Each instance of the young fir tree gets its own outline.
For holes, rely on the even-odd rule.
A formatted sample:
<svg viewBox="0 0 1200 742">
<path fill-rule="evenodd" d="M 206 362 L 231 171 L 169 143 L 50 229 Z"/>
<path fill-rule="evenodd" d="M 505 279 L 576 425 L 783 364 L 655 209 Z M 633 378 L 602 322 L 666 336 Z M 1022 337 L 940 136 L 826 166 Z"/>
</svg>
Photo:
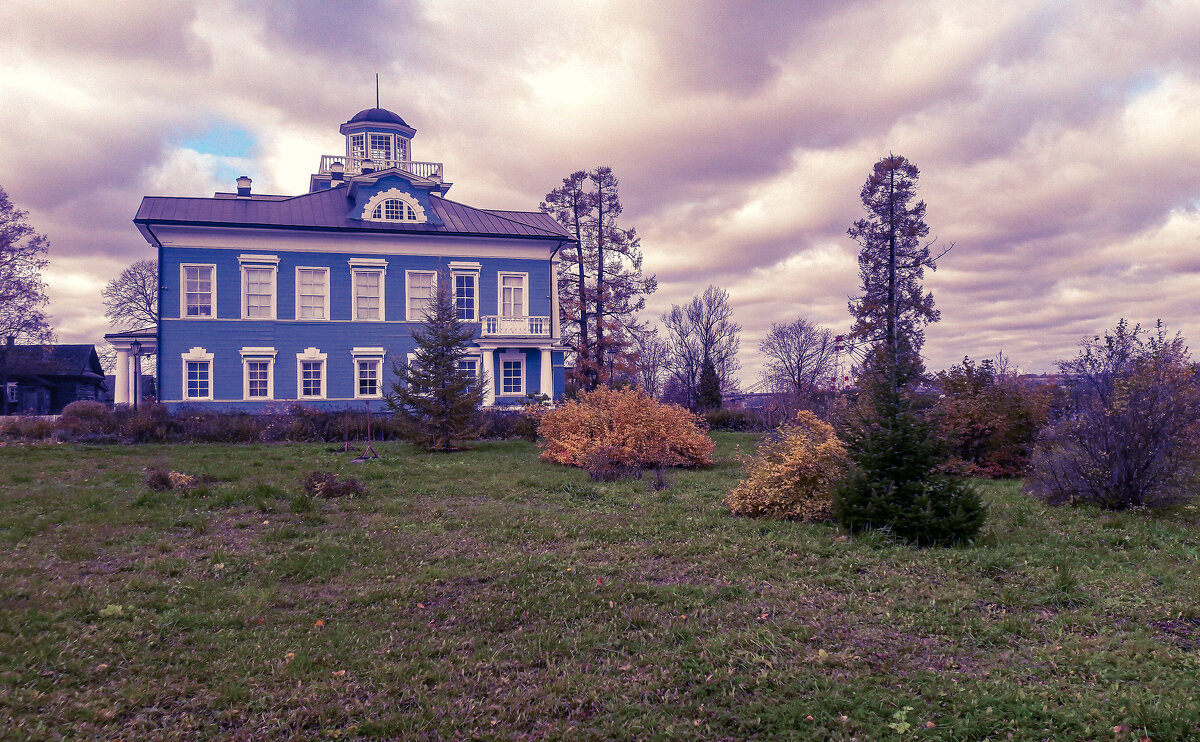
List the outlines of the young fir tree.
<svg viewBox="0 0 1200 742">
<path fill-rule="evenodd" d="M 888 529 L 893 535 L 919 545 L 949 545 L 972 539 L 982 526 L 986 511 L 977 494 L 965 481 L 940 475 L 937 468 L 947 459 L 945 448 L 930 425 L 915 411 L 909 387 L 921 378 L 922 368 L 919 355 L 925 325 L 938 320 L 931 295 L 920 287 L 924 269 L 936 267 L 923 240 L 927 233 L 924 202 L 910 203 L 916 197 L 918 169 L 901 156 L 890 155 L 877 162 L 860 195 L 868 216 L 854 223 L 848 233 L 863 246 L 859 259 L 862 295 L 852 300 L 849 307 L 856 320 L 853 336 L 873 343 L 860 378 L 862 401 L 843 422 L 842 433 L 855 466 L 835 491 L 835 513 L 847 530 Z"/>
<path fill-rule="evenodd" d="M 412 334 L 416 344 L 412 361 L 406 365 L 395 364 L 393 368 L 397 378 L 387 399 L 388 406 L 404 421 L 410 440 L 430 451 L 456 451 L 458 442 L 475 437 L 479 431 L 477 407 L 483 401 L 485 378 L 472 376 L 460 367 L 459 363 L 468 353 L 467 345 L 474 336 L 474 329 L 458 318 L 449 277 L 440 273 L 435 282 L 433 298 L 425 310 L 421 327 Z"/>
<path fill-rule="evenodd" d="M 699 380 L 697 404 L 702 410 L 720 410 L 723 402 L 720 384 L 720 380 L 714 364 L 711 359 L 706 357 L 703 362 Z"/>
</svg>

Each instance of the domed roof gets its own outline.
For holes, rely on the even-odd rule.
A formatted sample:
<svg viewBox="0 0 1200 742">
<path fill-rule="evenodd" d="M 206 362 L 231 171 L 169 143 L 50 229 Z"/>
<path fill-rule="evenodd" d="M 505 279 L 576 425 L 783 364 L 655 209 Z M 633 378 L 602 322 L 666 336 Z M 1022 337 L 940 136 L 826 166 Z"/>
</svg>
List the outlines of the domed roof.
<svg viewBox="0 0 1200 742">
<path fill-rule="evenodd" d="M 398 115 L 385 109 L 379 108 L 370 108 L 358 112 L 346 123 L 350 124 L 364 122 L 368 122 L 398 124 L 404 126 L 408 126 L 406 122 Z"/>
</svg>

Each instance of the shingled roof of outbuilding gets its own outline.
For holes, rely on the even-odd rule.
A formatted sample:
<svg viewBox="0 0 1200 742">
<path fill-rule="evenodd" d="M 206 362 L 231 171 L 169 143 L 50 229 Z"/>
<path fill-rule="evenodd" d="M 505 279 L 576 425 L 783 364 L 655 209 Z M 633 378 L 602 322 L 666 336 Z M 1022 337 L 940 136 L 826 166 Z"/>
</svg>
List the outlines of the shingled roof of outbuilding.
<svg viewBox="0 0 1200 742">
<path fill-rule="evenodd" d="M 102 376 L 102 371 L 93 345 L 85 344 L 69 344 L 49 345 L 15 345 L 8 352 L 6 362 L 8 373 L 13 376 L 81 376 L 89 373 L 94 374 L 99 370 Z M 95 364 L 91 361 L 96 356 Z"/>
<path fill-rule="evenodd" d="M 478 209 L 430 194 L 429 201 L 433 211 L 444 224 L 364 221 L 346 217 L 350 209 L 345 186 L 278 200 L 170 197 L 150 196 L 144 197 L 133 222 L 144 224 L 171 224 L 384 232 L 403 232 L 571 239 L 565 229 L 551 217 L 543 213 Z"/>
</svg>

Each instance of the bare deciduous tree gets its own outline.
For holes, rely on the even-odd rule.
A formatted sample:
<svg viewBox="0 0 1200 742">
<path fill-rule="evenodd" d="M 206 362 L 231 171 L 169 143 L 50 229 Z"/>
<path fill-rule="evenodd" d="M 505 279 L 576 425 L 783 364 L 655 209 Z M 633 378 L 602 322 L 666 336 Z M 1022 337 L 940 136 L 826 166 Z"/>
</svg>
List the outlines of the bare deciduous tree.
<svg viewBox="0 0 1200 742">
<path fill-rule="evenodd" d="M 54 337 L 44 311 L 48 299 L 42 272 L 48 264 L 46 257 L 49 243 L 45 236 L 36 233 L 26 220 L 27 212 L 19 209 L 12 203 L 4 189 L 0 187 L 0 344 L 7 337 L 43 342 L 52 342 Z"/>
<path fill-rule="evenodd" d="M 636 335 L 634 339 L 636 350 L 635 366 L 637 382 L 651 397 L 660 398 L 664 389 L 664 381 L 670 349 L 667 343 L 663 341 L 656 329 Z"/>
<path fill-rule="evenodd" d="M 136 329 L 155 325 L 158 321 L 157 305 L 159 282 L 157 262 L 146 259 L 137 261 L 125 268 L 118 277 L 108 282 L 103 291 L 106 316 L 113 327 L 125 329 Z"/>
<path fill-rule="evenodd" d="M 740 367 L 737 355 L 739 350 L 741 325 L 733 321 L 728 291 L 710 284 L 703 293 L 694 297 L 687 305 L 673 305 L 671 311 L 661 317 L 667 333 L 667 343 L 670 349 L 667 367 L 686 395 L 689 404 L 695 405 L 698 397 L 700 376 L 705 360 L 712 360 L 724 392 L 735 391 L 737 386 L 735 374 Z"/>
<path fill-rule="evenodd" d="M 774 324 L 760 345 L 759 350 L 767 359 L 762 375 L 763 384 L 772 391 L 798 397 L 809 394 L 831 381 L 831 376 L 834 372 L 835 350 L 835 340 L 831 330 L 817 325 L 804 318 L 797 318 L 791 322 Z"/>
</svg>

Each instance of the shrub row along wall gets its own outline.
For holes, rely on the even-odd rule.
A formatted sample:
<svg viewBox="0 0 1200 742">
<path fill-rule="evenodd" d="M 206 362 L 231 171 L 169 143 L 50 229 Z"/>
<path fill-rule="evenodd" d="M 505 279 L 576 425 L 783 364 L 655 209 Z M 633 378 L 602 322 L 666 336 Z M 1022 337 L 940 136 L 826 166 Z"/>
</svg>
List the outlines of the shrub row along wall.
<svg viewBox="0 0 1200 742">
<path fill-rule="evenodd" d="M 12 440 L 34 441 L 55 440 L 89 443 L 143 443 L 204 442 L 237 443 L 290 441 L 294 442 L 364 440 L 368 438 L 368 414 L 355 411 L 321 411 L 299 405 L 282 406 L 277 410 L 254 414 L 237 411 L 217 411 L 183 407 L 173 414 L 161 405 L 148 403 L 136 409 L 110 407 L 100 402 L 83 401 L 69 404 L 58 419 L 9 417 L 0 422 L 0 437 Z M 489 409 L 480 411 L 483 438 L 496 439 L 524 438 L 534 439 L 537 426 L 516 410 Z M 391 440 L 403 437 L 401 422 L 385 412 L 370 415 L 370 437 L 375 440 Z"/>
</svg>

